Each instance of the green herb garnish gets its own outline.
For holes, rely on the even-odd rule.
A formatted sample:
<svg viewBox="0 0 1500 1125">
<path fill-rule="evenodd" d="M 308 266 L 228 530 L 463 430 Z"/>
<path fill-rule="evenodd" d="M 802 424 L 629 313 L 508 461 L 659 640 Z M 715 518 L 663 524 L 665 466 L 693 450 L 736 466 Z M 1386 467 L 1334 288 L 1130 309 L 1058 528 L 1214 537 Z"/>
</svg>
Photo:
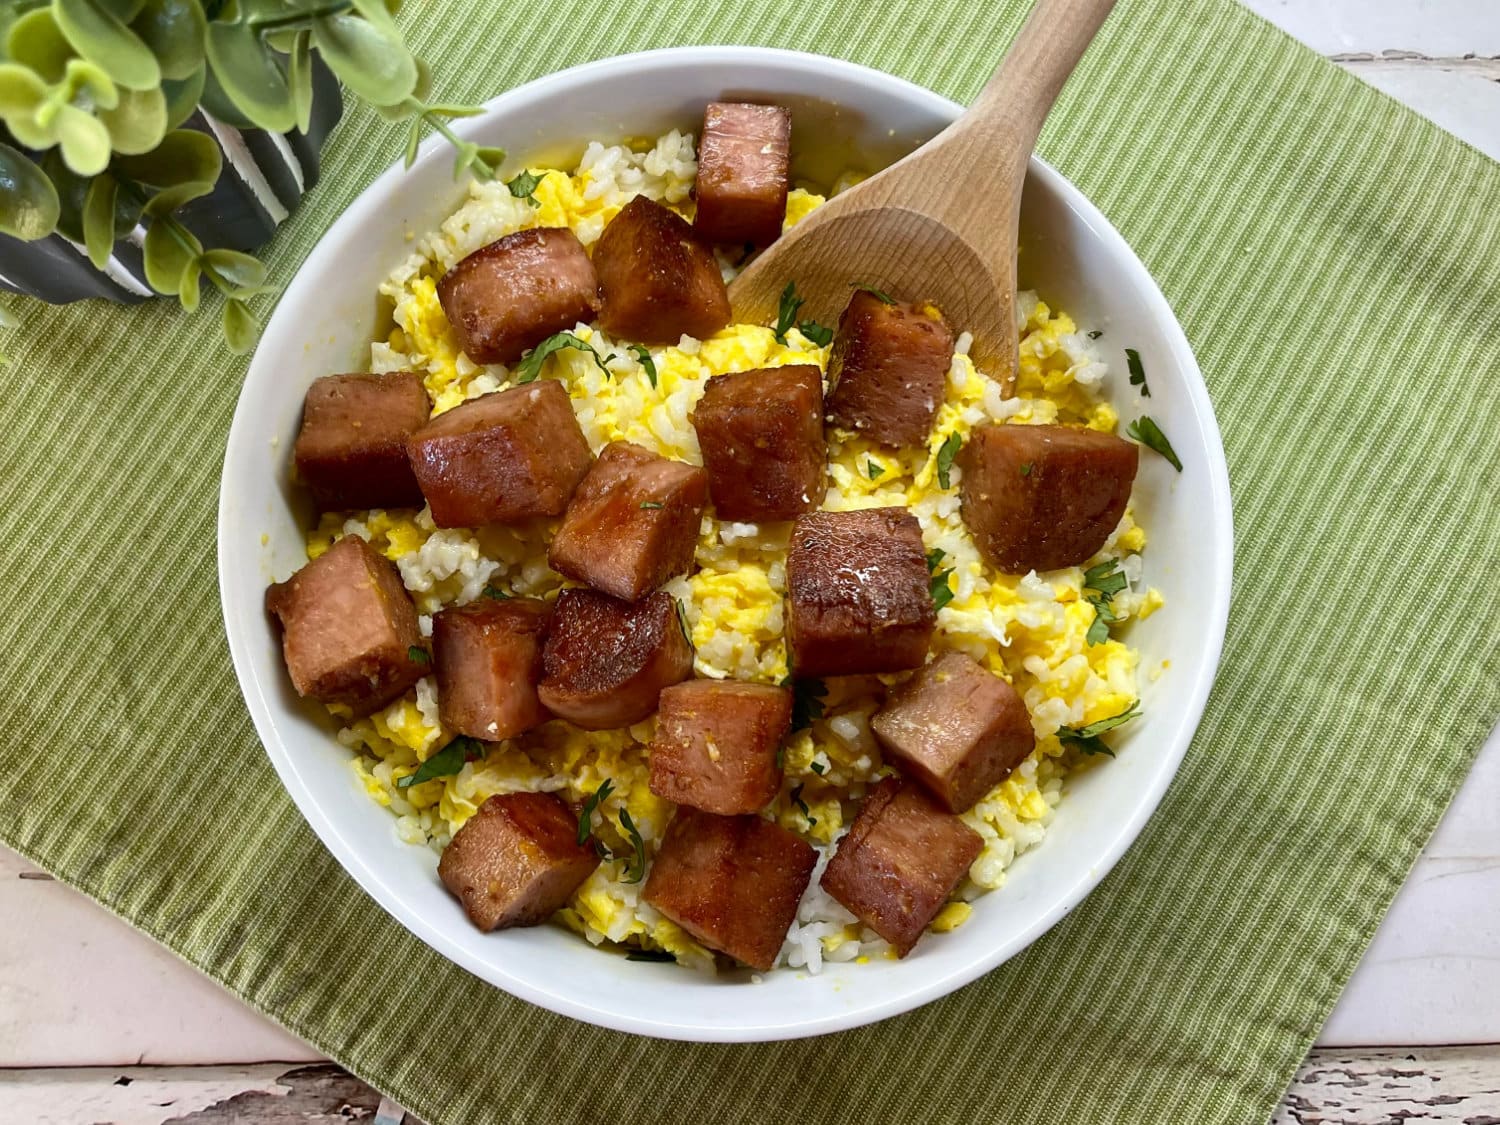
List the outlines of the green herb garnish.
<svg viewBox="0 0 1500 1125">
<path fill-rule="evenodd" d="M 782 686 L 789 686 L 793 688 L 793 702 L 791 731 L 795 732 L 810 727 L 814 721 L 822 718 L 824 714 L 824 700 L 827 695 L 827 686 L 821 679 L 795 679 L 789 674 L 782 682 Z"/>
<path fill-rule="evenodd" d="M 943 442 L 937 452 L 936 460 L 937 476 L 940 487 L 946 489 L 951 486 L 950 474 L 954 462 L 963 445 L 963 437 L 956 432 L 949 435 Z"/>
<path fill-rule="evenodd" d="M 1029 477 L 1033 470 L 1033 463 L 1023 463 L 1020 467 L 1020 474 L 1024 477 Z"/>
<path fill-rule="evenodd" d="M 506 186 L 513 197 L 526 200 L 534 207 L 540 207 L 539 201 L 535 197 L 535 190 L 546 174 L 536 175 L 528 171 L 524 171 L 513 179 L 506 182 Z"/>
<path fill-rule="evenodd" d="M 934 548 L 926 553 L 926 563 L 929 574 L 935 573 L 943 559 L 946 557 L 946 552 L 940 548 Z"/>
<path fill-rule="evenodd" d="M 659 510 L 664 508 L 663 502 L 645 501 L 640 503 L 639 507 L 644 510 Z"/>
<path fill-rule="evenodd" d="M 556 352 L 570 348 L 588 353 L 607 377 L 610 373 L 596 349 L 572 332 L 564 331 L 549 337 L 526 354 L 513 370 L 514 382 L 518 385 L 530 383 L 539 377 L 544 361 Z"/>
<path fill-rule="evenodd" d="M 819 324 L 814 321 L 809 320 L 798 323 L 798 329 L 802 335 L 819 347 L 827 346 L 832 340 L 834 336 L 834 329 Z"/>
<path fill-rule="evenodd" d="M 884 469 L 872 461 L 867 461 L 866 469 L 868 478 L 872 481 L 877 479 L 884 474 Z"/>
<path fill-rule="evenodd" d="M 1139 387 L 1142 397 L 1150 397 L 1150 393 L 1141 359 L 1137 350 L 1127 348 L 1126 353 L 1130 385 Z"/>
<path fill-rule="evenodd" d="M 777 323 L 774 333 L 776 341 L 783 345 L 787 344 L 786 334 L 796 323 L 797 312 L 805 301 L 796 295 L 795 281 L 789 281 L 780 296 Z"/>
<path fill-rule="evenodd" d="M 415 772 L 397 780 L 397 789 L 405 789 L 435 778 L 456 775 L 466 763 L 483 757 L 485 752 L 481 742 L 466 736 L 459 736 L 421 763 Z"/>
<path fill-rule="evenodd" d="M 685 606 L 681 599 L 674 599 L 679 623 L 683 634 L 690 646 L 693 644 L 691 628 L 689 622 Z"/>
<path fill-rule="evenodd" d="M 1115 756 L 1113 751 L 1099 739 L 1099 735 L 1122 725 L 1140 715 L 1138 698 L 1124 711 L 1116 715 L 1079 728 L 1064 726 L 1057 731 L 1058 738 L 1066 745 L 1074 746 L 1085 754 Z"/>
<path fill-rule="evenodd" d="M 1103 335 L 1103 330 L 1093 330 L 1086 334 L 1090 340 L 1096 340 Z"/>
<path fill-rule="evenodd" d="M 943 569 L 933 574 L 930 581 L 930 591 L 936 610 L 940 610 L 952 601 L 955 595 L 949 580 L 953 573 L 953 569 Z"/>
<path fill-rule="evenodd" d="M 628 864 L 623 882 L 628 883 L 638 883 L 644 877 L 646 866 L 646 858 L 644 841 L 626 808 L 621 808 L 620 813 L 620 822 L 622 829 L 631 843 L 634 853 L 632 861 Z"/>
<path fill-rule="evenodd" d="M 871 285 L 862 283 L 850 283 L 853 288 L 869 293 L 887 305 L 893 305 L 897 303 L 894 298 L 882 290 Z"/>
<path fill-rule="evenodd" d="M 607 799 L 613 790 L 613 780 L 607 778 L 585 802 L 579 816 L 577 839 L 577 844 L 581 847 L 587 843 L 592 833 L 592 818 L 594 813 L 603 801 Z"/>
<path fill-rule="evenodd" d="M 820 776 L 824 775 L 826 772 L 826 767 L 821 763 L 815 760 L 810 762 L 810 767 L 812 771 Z"/>
<path fill-rule="evenodd" d="M 427 650 L 421 646 L 417 645 L 408 646 L 407 655 L 409 660 L 414 663 L 423 664 L 429 664 L 431 657 Z"/>
<path fill-rule="evenodd" d="M 1095 617 L 1086 635 L 1087 644 L 1092 645 L 1104 643 L 1109 637 L 1108 626 L 1118 620 L 1112 605 L 1113 597 L 1126 588 L 1128 583 L 1126 577 L 1120 569 L 1118 560 L 1111 559 L 1090 568 L 1084 572 L 1083 591 L 1085 598 L 1095 609 Z"/>
<path fill-rule="evenodd" d="M 481 596 L 493 600 L 501 601 L 510 599 L 511 595 L 500 588 L 492 584 L 486 584 L 482 591 Z"/>
<path fill-rule="evenodd" d="M 627 953 L 625 959 L 628 961 L 643 962 L 676 963 L 676 957 L 671 953 L 660 950 L 633 949 Z"/>
<path fill-rule="evenodd" d="M 1155 451 L 1169 462 L 1179 472 L 1183 470 L 1183 465 L 1166 437 L 1153 419 L 1144 415 L 1127 425 L 1127 434 L 1142 444 Z"/>
<path fill-rule="evenodd" d="M 793 788 L 790 795 L 793 802 L 806 820 L 809 829 L 816 826 L 817 820 L 811 813 L 809 808 L 802 798 L 801 793 L 803 787 L 799 785 Z"/>
<path fill-rule="evenodd" d="M 638 344 L 628 345 L 628 350 L 633 354 L 644 370 L 650 385 L 654 390 L 657 386 L 657 370 L 649 350 L 646 346 Z"/>
</svg>

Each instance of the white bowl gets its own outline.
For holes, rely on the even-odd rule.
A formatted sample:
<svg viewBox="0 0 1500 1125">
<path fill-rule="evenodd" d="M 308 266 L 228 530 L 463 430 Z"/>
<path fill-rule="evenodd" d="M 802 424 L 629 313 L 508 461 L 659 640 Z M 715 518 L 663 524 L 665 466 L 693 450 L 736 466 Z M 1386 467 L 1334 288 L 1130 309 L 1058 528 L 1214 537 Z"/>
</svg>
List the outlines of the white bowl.
<svg viewBox="0 0 1500 1125">
<path fill-rule="evenodd" d="M 1123 347 L 1138 348 L 1150 377 L 1150 409 L 1184 462 L 1181 475 L 1155 454 L 1143 453 L 1136 491 L 1138 517 L 1149 533 L 1147 576 L 1166 596 L 1166 608 L 1130 631 L 1142 654 L 1143 717 L 1125 729 L 1118 758 L 1073 779 L 1045 841 L 1015 864 L 1004 887 L 981 898 L 964 927 L 923 941 L 906 960 L 827 965 L 821 976 L 786 970 L 732 980 L 602 954 L 560 927 L 481 934 L 437 881 L 433 852 L 399 842 L 392 817 L 361 790 L 327 718 L 293 694 L 263 602 L 266 585 L 302 565 L 308 511 L 287 481 L 290 453 L 306 388 L 318 375 L 367 368 L 378 282 L 410 252 L 405 235 L 434 228 L 462 199 L 445 145 L 429 142 L 413 169 L 391 168 L 374 182 L 324 236 L 285 291 L 251 364 L 228 440 L 220 503 L 219 566 L 225 624 L 234 665 L 257 730 L 286 788 L 312 827 L 348 872 L 396 919 L 443 956 L 517 997 L 587 1022 L 651 1036 L 717 1041 L 767 1040 L 829 1033 L 888 1017 L 942 996 L 1006 961 L 1057 922 L 1106 876 L 1153 812 L 1188 748 L 1216 672 L 1230 596 L 1232 537 L 1227 469 L 1209 398 L 1187 341 L 1162 295 L 1128 245 L 1083 195 L 1040 159 L 1032 161 L 1023 215 L 1023 282 L 1088 326 L 1103 328 L 1114 401 L 1128 403 Z M 884 162 L 936 132 L 961 111 L 952 101 L 896 78 L 830 58 L 753 48 L 680 48 L 609 59 L 546 77 L 504 94 L 458 128 L 469 139 L 510 149 L 513 168 L 528 158 L 576 159 L 584 142 L 696 128 L 705 102 L 726 98 L 772 98 L 794 107 L 794 151 L 822 146 L 801 164 L 803 173 L 826 177 L 860 158 Z M 1166 659 L 1171 665 L 1154 681 L 1145 674 Z"/>
</svg>

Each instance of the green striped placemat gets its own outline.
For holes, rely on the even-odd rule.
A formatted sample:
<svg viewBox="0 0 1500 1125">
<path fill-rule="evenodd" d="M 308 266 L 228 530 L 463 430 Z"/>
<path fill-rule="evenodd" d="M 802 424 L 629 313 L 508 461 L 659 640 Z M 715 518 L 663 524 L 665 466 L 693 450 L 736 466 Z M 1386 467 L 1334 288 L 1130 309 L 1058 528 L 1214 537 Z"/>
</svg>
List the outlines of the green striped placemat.
<svg viewBox="0 0 1500 1125">
<path fill-rule="evenodd" d="M 218 465 L 244 364 L 221 349 L 211 315 L 186 320 L 167 306 L 26 308 L 3 379 L 0 621 L 0 838 L 104 903 L 437 1125 L 497 1121 L 764 1121 L 1253 1122 L 1267 1117 L 1500 709 L 1500 620 L 1491 603 L 1500 532 L 1500 170 L 1475 152 L 1325 63 L 1227 0 L 1124 0 L 1043 134 L 1042 151 L 1098 203 L 1142 255 L 1183 320 L 1219 411 L 1231 467 L 1239 541 L 1235 598 L 1223 668 L 1198 739 L 1161 810 L 1130 855 L 1080 909 L 1018 959 L 961 992 L 900 1019 L 823 1040 L 752 1046 L 658 1044 L 581 1026 L 514 1001 L 438 958 L 383 914 L 330 860 L 279 787 L 243 711 L 221 634 L 213 564 Z M 480 98 L 547 71 L 609 54 L 675 43 L 755 42 L 844 55 L 965 100 L 980 87 L 1023 15 L 1023 0 L 774 0 L 757 5 L 609 0 L 514 4 L 409 4 L 402 18 L 447 98 Z M 400 140 L 368 110 L 356 107 L 327 147 L 328 174 L 268 251 L 275 278 L 285 280 L 330 221 L 396 153 Z"/>
</svg>

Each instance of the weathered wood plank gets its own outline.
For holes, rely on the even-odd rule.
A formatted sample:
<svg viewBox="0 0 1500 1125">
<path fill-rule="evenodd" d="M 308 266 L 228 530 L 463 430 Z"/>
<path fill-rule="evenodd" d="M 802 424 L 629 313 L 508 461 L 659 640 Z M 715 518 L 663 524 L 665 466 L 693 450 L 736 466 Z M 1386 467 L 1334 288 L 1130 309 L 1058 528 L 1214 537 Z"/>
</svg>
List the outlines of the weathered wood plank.
<svg viewBox="0 0 1500 1125">
<path fill-rule="evenodd" d="M 1300 1069 L 1271 1125 L 1400 1125 L 1409 1121 L 1429 1125 L 1500 1125 L 1500 1046 L 1351 1051 L 1315 1051 Z"/>
</svg>

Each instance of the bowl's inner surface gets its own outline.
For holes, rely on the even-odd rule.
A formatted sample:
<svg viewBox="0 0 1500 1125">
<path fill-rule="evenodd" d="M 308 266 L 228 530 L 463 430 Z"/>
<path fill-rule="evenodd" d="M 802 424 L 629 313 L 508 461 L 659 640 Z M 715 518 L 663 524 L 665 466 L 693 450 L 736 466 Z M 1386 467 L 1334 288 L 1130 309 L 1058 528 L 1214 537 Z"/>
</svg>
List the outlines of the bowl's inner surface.
<svg viewBox="0 0 1500 1125">
<path fill-rule="evenodd" d="M 642 1033 L 699 1039 L 762 1039 L 821 1033 L 887 1016 L 940 996 L 1024 948 L 1102 879 L 1159 800 L 1195 727 L 1218 654 L 1228 593 L 1228 499 L 1217 432 L 1199 374 L 1181 332 L 1143 268 L 1103 218 L 1055 172 L 1034 163 L 1023 212 L 1023 284 L 1105 334 L 1098 342 L 1112 368 L 1110 398 L 1125 404 L 1123 347 L 1137 348 L 1149 364 L 1152 414 L 1171 437 L 1186 466 L 1181 476 L 1153 455 L 1144 455 L 1136 492 L 1138 519 L 1148 529 L 1147 577 L 1166 596 L 1167 608 L 1132 629 L 1128 641 L 1141 650 L 1144 718 L 1136 722 L 1117 760 L 1075 774 L 1045 842 L 1014 865 L 1005 886 L 978 899 L 972 918 L 957 931 L 924 942 L 904 961 L 827 965 L 820 977 L 779 970 L 752 985 L 747 973 L 714 977 L 599 954 L 574 934 L 552 926 L 484 935 L 473 929 L 435 878 L 435 855 L 397 840 L 392 818 L 358 787 L 326 714 L 297 700 L 283 671 L 278 638 L 261 608 L 265 586 L 302 566 L 308 514 L 286 478 L 304 391 L 321 374 L 365 369 L 380 314 L 375 290 L 390 269 L 410 252 L 409 237 L 434 229 L 463 198 L 446 149 L 430 144 L 414 169 L 389 171 L 361 196 L 312 253 L 279 304 L 251 366 L 226 454 L 220 520 L 220 568 L 227 632 L 247 703 L 272 760 L 305 816 L 340 861 L 389 912 L 439 952 L 512 993 L 581 1019 Z M 934 94 L 847 64 L 782 52 L 721 48 L 661 52 L 579 68 L 514 91 L 462 129 L 468 138 L 510 150 L 506 176 L 526 163 L 573 163 L 588 140 L 614 141 L 697 127 L 704 103 L 724 97 L 781 101 L 794 109 L 796 176 L 827 182 L 847 167 L 877 168 L 939 130 L 958 109 Z M 1146 672 L 1166 658 L 1171 664 L 1154 682 Z"/>
</svg>

